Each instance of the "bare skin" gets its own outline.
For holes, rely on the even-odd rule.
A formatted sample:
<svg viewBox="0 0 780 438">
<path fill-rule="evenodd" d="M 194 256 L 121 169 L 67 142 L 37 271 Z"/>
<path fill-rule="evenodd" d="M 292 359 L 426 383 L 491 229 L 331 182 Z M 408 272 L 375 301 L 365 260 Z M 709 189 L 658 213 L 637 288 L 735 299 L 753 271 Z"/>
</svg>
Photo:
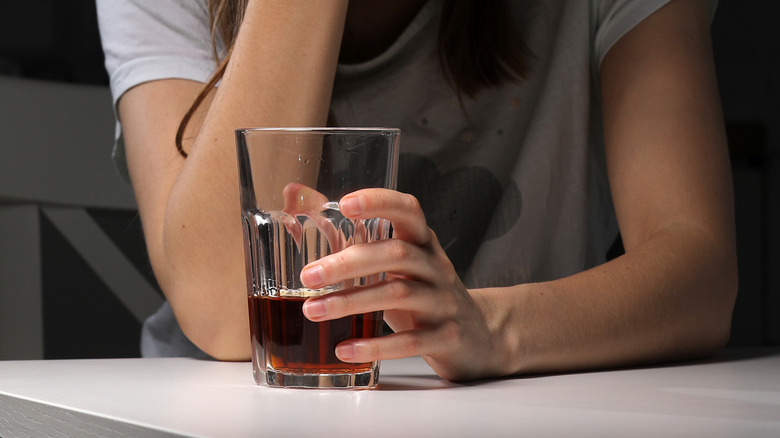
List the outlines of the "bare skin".
<svg viewBox="0 0 780 438">
<path fill-rule="evenodd" d="M 603 265 L 565 279 L 500 288 L 468 290 L 462 285 L 413 196 L 386 190 L 365 190 L 348 195 L 339 204 L 345 215 L 355 218 L 383 217 L 394 222 L 395 239 L 355 246 L 307 266 L 301 279 L 310 288 L 381 271 L 390 273 L 388 281 L 360 291 L 346 291 L 312 299 L 305 304 L 304 313 L 315 322 L 382 308 L 395 334 L 379 339 L 345 341 L 336 348 L 341 360 L 358 362 L 422 355 L 437 374 L 449 380 L 615 366 L 695 357 L 716 352 L 726 342 L 737 285 L 733 208 L 729 165 L 711 54 L 705 1 L 674 0 L 637 26 L 611 49 L 601 67 L 608 174 L 627 254 Z M 179 158 L 172 141 L 178 121 L 202 85 L 178 79 L 142 83 L 119 100 L 130 170 L 154 271 L 185 333 L 199 347 L 220 360 L 246 360 L 249 356 L 247 310 L 237 202 L 233 128 L 249 126 L 314 126 L 324 124 L 343 30 L 348 15 L 346 1 L 306 2 L 305 15 L 291 2 L 251 2 L 226 76 L 189 131 L 189 159 Z M 264 68 L 260 60 L 274 60 L 272 68 Z"/>
</svg>

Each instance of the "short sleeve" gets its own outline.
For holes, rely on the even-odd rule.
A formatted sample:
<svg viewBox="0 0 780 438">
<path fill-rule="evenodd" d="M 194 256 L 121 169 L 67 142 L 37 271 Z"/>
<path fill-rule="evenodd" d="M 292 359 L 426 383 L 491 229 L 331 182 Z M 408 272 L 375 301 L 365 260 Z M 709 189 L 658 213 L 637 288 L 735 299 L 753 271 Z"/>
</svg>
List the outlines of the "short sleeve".
<svg viewBox="0 0 780 438">
<path fill-rule="evenodd" d="M 217 63 L 212 48 L 208 11 L 204 0 L 96 0 L 100 33 L 115 111 L 117 119 L 115 141 L 112 155 L 118 173 L 129 182 L 123 135 L 116 108 L 119 98 L 129 89 L 142 83 L 155 80 L 175 78 L 206 82 L 216 68 Z"/>
<path fill-rule="evenodd" d="M 171 78 L 187 79 L 205 82 L 215 69 L 216 63 L 213 53 L 206 6 L 203 0 L 97 0 L 97 7 L 100 32 L 114 103 L 129 89 L 136 85 L 153 80 Z"/>
<path fill-rule="evenodd" d="M 594 47 L 594 54 L 596 65 L 600 67 L 602 61 L 608 51 L 620 38 L 646 18 L 672 0 L 592 0 L 592 19 L 596 22 L 591 24 L 595 30 Z M 710 16 L 713 17 L 717 4 L 717 0 L 708 0 Z"/>
</svg>

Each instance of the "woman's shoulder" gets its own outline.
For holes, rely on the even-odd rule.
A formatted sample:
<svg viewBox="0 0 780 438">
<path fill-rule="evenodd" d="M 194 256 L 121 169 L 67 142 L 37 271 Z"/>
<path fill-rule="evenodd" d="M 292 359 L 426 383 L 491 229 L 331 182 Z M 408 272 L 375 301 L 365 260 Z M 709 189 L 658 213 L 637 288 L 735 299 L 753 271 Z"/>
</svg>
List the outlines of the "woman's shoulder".
<svg viewBox="0 0 780 438">
<path fill-rule="evenodd" d="M 648 17 L 672 0 L 590 0 L 591 8 L 591 26 L 593 38 L 594 55 L 596 65 L 600 65 L 604 57 L 611 47 L 627 33 Z"/>
</svg>

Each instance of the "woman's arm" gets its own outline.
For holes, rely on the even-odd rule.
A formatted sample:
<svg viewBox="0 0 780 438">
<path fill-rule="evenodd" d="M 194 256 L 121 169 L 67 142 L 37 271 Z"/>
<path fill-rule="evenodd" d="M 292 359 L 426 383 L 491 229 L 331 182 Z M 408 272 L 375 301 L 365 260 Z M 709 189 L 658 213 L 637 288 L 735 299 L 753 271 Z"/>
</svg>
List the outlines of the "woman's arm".
<svg viewBox="0 0 780 438">
<path fill-rule="evenodd" d="M 151 262 L 158 280 L 185 334 L 198 346 L 211 356 L 222 359 L 247 359 L 249 354 L 246 296 L 240 228 L 234 138 L 234 128 L 261 126 L 323 126 L 326 120 L 346 11 L 346 0 L 308 0 L 279 2 L 254 0 L 249 3 L 227 70 L 217 91 L 211 94 L 185 134 L 185 148 L 190 153 L 186 161 L 177 154 L 174 142 L 176 129 L 182 116 L 200 91 L 202 84 L 183 80 L 164 80 L 144 83 L 128 91 L 119 101 L 119 112 L 125 138 L 129 171 L 137 200 Z"/>
<path fill-rule="evenodd" d="M 380 339 L 345 341 L 336 350 L 342 360 L 358 362 L 421 354 L 441 377 L 455 379 L 616 366 L 695 357 L 714 353 L 726 343 L 737 286 L 735 236 L 729 162 L 711 53 L 707 9 L 704 0 L 674 0 L 638 25 L 612 48 L 601 66 L 606 144 L 610 182 L 626 251 L 623 256 L 588 271 L 559 280 L 504 288 L 465 291 L 432 232 L 426 227 L 418 204 L 406 195 L 376 190 L 359 192 L 342 200 L 342 210 L 350 217 L 380 216 L 393 220 L 396 238 L 391 242 L 377 242 L 377 251 L 360 244 L 308 266 L 301 276 L 309 288 L 386 269 L 393 278 L 384 285 L 309 300 L 303 310 L 310 319 L 319 320 L 386 308 L 386 317 L 397 333 Z"/>
<path fill-rule="evenodd" d="M 623 256 L 587 272 L 561 280 L 522 287 L 521 314 L 505 318 L 520 318 L 509 326 L 526 327 L 518 339 L 523 346 L 523 359 L 517 371 L 543 371 L 623 365 L 698 357 L 716 353 L 729 338 L 731 315 L 737 289 L 736 248 L 731 172 L 712 55 L 707 6 L 704 0 L 673 0 L 626 35 L 607 54 L 601 68 L 604 128 L 609 179 L 625 250 Z"/>
</svg>

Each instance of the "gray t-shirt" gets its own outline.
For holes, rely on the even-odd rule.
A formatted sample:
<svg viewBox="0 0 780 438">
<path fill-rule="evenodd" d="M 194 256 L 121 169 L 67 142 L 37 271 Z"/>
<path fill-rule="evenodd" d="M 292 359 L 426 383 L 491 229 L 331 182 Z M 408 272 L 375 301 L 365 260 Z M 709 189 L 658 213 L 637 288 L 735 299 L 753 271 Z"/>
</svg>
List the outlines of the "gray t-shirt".
<svg viewBox="0 0 780 438">
<path fill-rule="evenodd" d="M 606 52 L 628 31 L 671 0 L 532 0 L 508 2 L 533 56 L 530 60 L 531 72 L 523 82 L 489 90 L 460 104 L 450 85 L 444 80 L 436 51 L 440 0 L 430 0 L 390 48 L 369 62 L 339 66 L 331 107 L 341 126 L 386 126 L 402 128 L 399 190 L 414 194 L 421 202 L 428 220 L 467 287 L 493 287 L 563 278 L 602 263 L 618 232 L 605 170 L 597 71 Z M 143 82 L 166 78 L 182 78 L 205 81 L 217 65 L 212 53 L 205 0 L 183 1 L 135 0 L 97 0 L 102 40 L 115 101 L 130 88 Z M 185 343 L 167 306 L 145 323 L 142 344 L 143 355 L 192 355 L 192 346 Z M 121 172 L 127 174 L 120 126 L 113 156 Z"/>
</svg>

